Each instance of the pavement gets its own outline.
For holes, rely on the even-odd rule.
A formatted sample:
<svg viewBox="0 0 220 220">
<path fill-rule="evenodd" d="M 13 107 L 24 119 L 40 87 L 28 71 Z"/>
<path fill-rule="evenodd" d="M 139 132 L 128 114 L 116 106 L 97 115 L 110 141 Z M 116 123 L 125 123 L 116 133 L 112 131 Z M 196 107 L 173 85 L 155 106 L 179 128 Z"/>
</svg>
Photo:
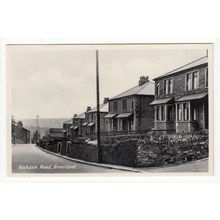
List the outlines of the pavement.
<svg viewBox="0 0 220 220">
<path fill-rule="evenodd" d="M 208 159 L 204 159 L 202 160 L 189 162 L 177 165 L 169 165 L 161 167 L 134 168 L 123 166 L 109 164 L 105 164 L 90 162 L 85 161 L 69 157 L 52 152 L 42 149 L 32 144 L 20 144 L 12 146 L 12 172 L 15 173 L 127 173 L 135 172 L 138 173 L 158 173 L 193 172 L 208 172 Z"/>
<path fill-rule="evenodd" d="M 188 162 L 177 165 L 168 165 L 161 167 L 156 167 L 140 168 L 139 170 L 143 172 L 158 173 L 175 173 L 180 172 L 184 173 L 191 172 L 195 173 L 198 172 L 208 172 L 208 164 L 209 162 L 207 158 L 201 160 Z"/>
</svg>

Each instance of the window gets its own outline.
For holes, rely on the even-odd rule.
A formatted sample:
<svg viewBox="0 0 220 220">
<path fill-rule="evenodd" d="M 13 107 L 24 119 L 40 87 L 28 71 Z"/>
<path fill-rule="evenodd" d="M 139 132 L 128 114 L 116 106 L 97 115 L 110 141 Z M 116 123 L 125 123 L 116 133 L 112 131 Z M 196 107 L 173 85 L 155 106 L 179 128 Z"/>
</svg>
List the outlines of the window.
<svg viewBox="0 0 220 220">
<path fill-rule="evenodd" d="M 114 101 L 113 104 L 113 110 L 117 110 L 117 101 Z"/>
<path fill-rule="evenodd" d="M 124 110 L 127 109 L 127 99 L 124 99 L 122 102 L 122 107 Z"/>
<path fill-rule="evenodd" d="M 159 121 L 160 119 L 160 106 L 156 106 L 156 120 Z"/>
<path fill-rule="evenodd" d="M 187 83 L 186 81 L 187 84 L 186 85 L 186 90 L 191 90 L 192 88 L 192 74 L 190 73 L 191 74 L 187 74 L 186 79 Z"/>
<path fill-rule="evenodd" d="M 119 118 L 119 125 L 118 130 L 121 131 L 123 130 L 123 119 L 121 118 Z"/>
<path fill-rule="evenodd" d="M 183 109 L 182 108 L 182 104 L 177 104 L 177 115 L 178 113 L 177 117 L 178 121 L 182 121 L 182 115 Z"/>
<path fill-rule="evenodd" d="M 183 103 L 184 115 L 184 121 L 188 121 L 189 119 L 189 103 Z"/>
<path fill-rule="evenodd" d="M 193 81 L 192 79 L 192 89 L 198 89 L 198 71 L 194 72 L 192 74 Z"/>
<path fill-rule="evenodd" d="M 113 130 L 113 121 L 110 117 L 109 119 L 109 129 L 112 130 Z"/>
<path fill-rule="evenodd" d="M 177 115 L 178 113 L 177 117 L 177 120 L 180 121 L 189 121 L 189 104 L 188 102 L 186 103 L 182 103 L 177 105 Z"/>
<path fill-rule="evenodd" d="M 158 81 L 156 84 L 156 95 L 159 96 L 160 94 L 160 83 Z"/>
<path fill-rule="evenodd" d="M 205 73 L 205 87 L 208 87 L 208 68 L 206 68 Z"/>
<path fill-rule="evenodd" d="M 164 94 L 172 94 L 173 92 L 173 79 L 167 79 L 169 80 L 164 80 Z"/>
<path fill-rule="evenodd" d="M 165 106 L 163 104 L 161 107 L 161 121 L 164 121 L 165 119 Z"/>
<path fill-rule="evenodd" d="M 198 81 L 199 73 L 198 71 L 193 71 L 195 72 L 189 73 L 186 75 L 186 90 L 193 90 L 198 89 L 199 85 L 199 79 Z"/>
<path fill-rule="evenodd" d="M 169 82 L 169 94 L 172 94 L 173 92 L 173 79 L 170 79 Z"/>
<path fill-rule="evenodd" d="M 131 104 L 133 110 L 134 108 L 134 99 L 132 97 L 132 101 Z"/>
<path fill-rule="evenodd" d="M 163 105 L 159 106 L 156 106 L 156 121 L 164 121 L 165 119 L 165 106 Z"/>
</svg>

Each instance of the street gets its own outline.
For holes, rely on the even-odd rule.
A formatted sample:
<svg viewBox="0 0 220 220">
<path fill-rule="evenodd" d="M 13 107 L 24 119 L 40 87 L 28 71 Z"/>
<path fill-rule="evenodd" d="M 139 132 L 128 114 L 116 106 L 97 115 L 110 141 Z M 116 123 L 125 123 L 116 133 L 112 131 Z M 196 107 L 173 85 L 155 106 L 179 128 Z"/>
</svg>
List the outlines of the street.
<svg viewBox="0 0 220 220">
<path fill-rule="evenodd" d="M 102 167 L 95 166 L 91 164 L 84 164 L 79 162 L 71 161 L 61 157 L 45 152 L 32 144 L 17 144 L 12 146 L 12 172 L 15 173 L 124 173 L 130 171 L 125 171 L 112 168 Z M 136 168 L 141 172 L 155 173 L 172 172 L 208 172 L 208 158 L 200 161 L 195 161 L 177 165 L 169 165 L 162 167 L 156 167 Z"/>
<path fill-rule="evenodd" d="M 63 158 L 52 155 L 41 150 L 32 144 L 17 144 L 12 146 L 12 173 L 122 173 L 129 172 L 120 170 L 101 167 L 74 162 Z"/>
</svg>

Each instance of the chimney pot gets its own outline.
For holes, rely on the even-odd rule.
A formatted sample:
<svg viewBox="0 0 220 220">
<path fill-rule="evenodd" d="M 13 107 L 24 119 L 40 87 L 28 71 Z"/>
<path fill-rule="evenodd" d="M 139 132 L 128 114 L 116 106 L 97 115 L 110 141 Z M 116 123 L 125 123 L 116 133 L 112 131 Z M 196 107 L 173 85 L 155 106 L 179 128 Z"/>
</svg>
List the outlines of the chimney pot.
<svg viewBox="0 0 220 220">
<path fill-rule="evenodd" d="M 109 100 L 109 98 L 104 98 L 103 104 L 104 102 L 104 104 L 108 102 Z"/>
<path fill-rule="evenodd" d="M 91 106 L 87 106 L 87 112 L 91 110 Z"/>
<path fill-rule="evenodd" d="M 149 81 L 149 76 L 141 76 L 139 80 L 139 86 L 143 85 L 144 84 Z"/>
</svg>

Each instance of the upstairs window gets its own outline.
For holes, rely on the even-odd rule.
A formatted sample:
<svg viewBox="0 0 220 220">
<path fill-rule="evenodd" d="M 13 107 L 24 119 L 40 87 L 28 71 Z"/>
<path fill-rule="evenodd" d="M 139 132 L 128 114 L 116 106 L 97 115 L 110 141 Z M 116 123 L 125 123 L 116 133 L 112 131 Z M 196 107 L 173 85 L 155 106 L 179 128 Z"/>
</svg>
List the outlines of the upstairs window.
<svg viewBox="0 0 220 220">
<path fill-rule="evenodd" d="M 198 81 L 199 83 L 198 78 L 198 71 L 194 72 L 192 74 L 193 79 L 192 82 L 192 89 L 198 89 Z"/>
<path fill-rule="evenodd" d="M 188 73 L 186 76 L 186 89 L 187 91 L 192 90 L 198 89 L 199 85 L 199 79 L 198 81 L 199 73 L 198 71 L 193 71 L 195 72 Z"/>
<path fill-rule="evenodd" d="M 132 97 L 132 103 L 131 101 L 132 109 L 134 109 L 134 99 Z"/>
<path fill-rule="evenodd" d="M 167 79 L 169 80 L 164 80 L 164 94 L 172 94 L 173 92 L 173 79 Z"/>
<path fill-rule="evenodd" d="M 208 87 L 208 68 L 206 68 L 205 71 L 205 87 Z"/>
<path fill-rule="evenodd" d="M 113 104 L 113 110 L 117 110 L 117 101 L 114 101 Z"/>
<path fill-rule="evenodd" d="M 156 88 L 156 95 L 159 96 L 160 94 L 160 82 L 158 82 L 157 81 L 156 86 L 155 90 Z"/>
<path fill-rule="evenodd" d="M 123 110 L 126 110 L 127 108 L 127 99 L 124 99 L 122 102 L 122 106 Z"/>
</svg>

